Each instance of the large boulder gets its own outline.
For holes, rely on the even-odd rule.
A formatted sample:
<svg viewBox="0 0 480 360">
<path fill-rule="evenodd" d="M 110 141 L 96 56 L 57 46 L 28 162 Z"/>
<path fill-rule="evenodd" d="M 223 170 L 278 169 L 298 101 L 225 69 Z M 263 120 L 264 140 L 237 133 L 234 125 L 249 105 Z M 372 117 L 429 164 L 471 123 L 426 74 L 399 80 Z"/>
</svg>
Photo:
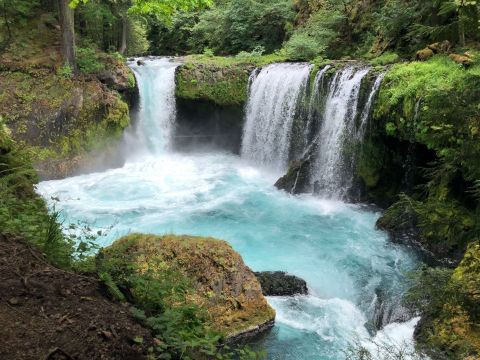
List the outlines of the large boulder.
<svg viewBox="0 0 480 360">
<path fill-rule="evenodd" d="M 261 285 L 264 296 L 283 296 L 306 295 L 308 294 L 308 290 L 306 281 L 298 277 L 279 271 L 274 272 L 269 271 L 265 272 L 256 272 L 255 274 Z"/>
<path fill-rule="evenodd" d="M 273 325 L 275 314 L 263 295 L 261 287 L 254 274 L 244 263 L 241 257 L 227 242 L 210 238 L 171 235 L 161 236 L 133 234 L 122 238 L 103 250 L 98 257 L 98 265 L 101 272 L 107 272 L 118 285 L 135 300 L 139 295 L 138 281 L 131 282 L 132 275 L 152 277 L 164 283 L 172 283 L 172 291 L 167 293 L 179 292 L 175 284 L 187 284 L 182 294 L 186 303 L 194 305 L 207 312 L 211 328 L 220 333 L 227 339 L 237 338 L 246 334 L 257 332 Z M 172 301 L 163 299 L 169 306 L 176 306 L 179 296 L 173 296 Z"/>
</svg>

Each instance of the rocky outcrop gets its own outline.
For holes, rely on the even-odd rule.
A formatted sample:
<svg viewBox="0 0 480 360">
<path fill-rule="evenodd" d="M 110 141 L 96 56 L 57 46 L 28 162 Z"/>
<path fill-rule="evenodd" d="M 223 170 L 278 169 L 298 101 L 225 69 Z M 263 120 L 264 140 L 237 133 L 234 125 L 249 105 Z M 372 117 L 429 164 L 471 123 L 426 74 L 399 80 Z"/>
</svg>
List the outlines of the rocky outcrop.
<svg viewBox="0 0 480 360">
<path fill-rule="evenodd" d="M 225 150 L 236 154 L 240 153 L 242 138 L 244 118 L 244 107 L 239 105 L 219 106 L 209 101 L 177 98 L 176 105 L 176 118 L 175 135 L 173 139 L 173 144 L 175 148 L 181 151 L 198 151 L 199 148 L 203 148 Z"/>
<path fill-rule="evenodd" d="M 139 290 L 138 285 L 127 280 L 133 273 L 140 277 L 148 275 L 155 279 L 174 278 L 176 283 L 189 284 L 184 291 L 169 299 L 162 299 L 170 306 L 175 306 L 179 295 L 184 296 L 185 302 L 206 311 L 211 327 L 228 339 L 234 339 L 272 327 L 275 316 L 275 312 L 264 298 L 260 285 L 252 271 L 245 265 L 240 255 L 234 251 L 228 243 L 211 238 L 184 236 L 166 236 L 140 235 L 136 234 L 122 238 L 101 252 L 98 258 L 100 271 L 109 273 L 112 278 L 133 297 L 134 302 Z"/>
<path fill-rule="evenodd" d="M 204 100 L 209 101 L 221 106 L 230 105 L 241 105 L 245 103 L 247 99 L 247 93 L 248 81 L 250 73 L 255 67 L 253 64 L 238 64 L 234 66 L 219 66 L 215 64 L 201 63 L 187 63 L 177 68 L 176 77 L 176 96 L 183 99 Z"/>
<path fill-rule="evenodd" d="M 306 281 L 298 277 L 280 271 L 274 272 L 266 271 L 268 272 L 256 272 L 255 275 L 260 283 L 261 285 L 262 291 L 265 296 L 283 296 L 306 295 L 308 294 L 308 290 Z"/>
<path fill-rule="evenodd" d="M 442 272 L 448 277 L 431 282 L 425 282 L 426 287 L 419 288 L 415 290 L 424 292 L 430 296 L 423 296 L 430 301 L 422 319 L 417 325 L 414 336 L 420 348 L 425 349 L 428 355 L 432 348 L 444 351 L 449 359 L 478 359 L 480 355 L 480 345 L 477 325 L 480 313 L 480 244 L 477 240 L 469 245 L 464 257 L 458 267 L 452 272 Z M 427 270 L 427 276 L 431 276 L 440 270 Z M 434 353 L 430 358 L 436 358 Z"/>
<path fill-rule="evenodd" d="M 59 178 L 73 173 L 79 170 L 78 166 L 88 162 L 95 163 L 99 152 L 105 150 L 115 140 L 120 139 L 123 129 L 130 124 L 129 107 L 116 91 L 111 90 L 94 78 L 87 81 L 79 79 L 67 79 L 53 73 L 41 75 L 19 72 L 0 72 L 0 116 L 4 118 L 15 139 L 30 149 L 37 169 L 43 179 Z"/>
</svg>

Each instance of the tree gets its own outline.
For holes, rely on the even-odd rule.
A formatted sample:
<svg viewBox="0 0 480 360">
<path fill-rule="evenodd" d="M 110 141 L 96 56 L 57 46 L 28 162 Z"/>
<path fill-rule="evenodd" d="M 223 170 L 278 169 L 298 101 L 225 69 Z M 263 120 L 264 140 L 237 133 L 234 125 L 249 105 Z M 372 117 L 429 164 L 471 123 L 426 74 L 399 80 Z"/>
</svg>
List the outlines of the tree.
<svg viewBox="0 0 480 360">
<path fill-rule="evenodd" d="M 168 24 L 170 24 L 175 13 L 180 12 L 184 12 L 202 8 L 213 6 L 213 0 L 133 0 L 133 3 L 129 10 L 130 13 L 145 15 L 155 15 L 160 20 Z"/>
<path fill-rule="evenodd" d="M 9 46 L 11 41 L 13 37 L 13 32 L 15 28 L 16 21 L 20 18 L 25 17 L 30 15 L 32 10 L 38 5 L 38 0 L 0 0 L 0 53 L 4 50 Z"/>
<path fill-rule="evenodd" d="M 70 67 L 74 70 L 76 69 L 75 48 L 74 20 L 73 9 L 69 3 L 69 0 L 58 0 L 59 12 L 59 17 L 61 29 L 62 37 L 61 41 L 62 45 L 62 53 L 65 65 Z"/>
<path fill-rule="evenodd" d="M 151 15 L 155 16 L 159 21 L 170 24 L 174 15 L 178 12 L 183 11 L 189 11 L 211 6 L 213 5 L 213 0 L 110 0 L 117 8 L 122 20 L 122 39 L 119 49 L 122 53 L 126 51 L 128 26 L 127 14 Z M 65 64 L 75 69 L 75 41 L 73 12 L 81 3 L 85 4 L 90 0 L 58 0 L 59 4 L 59 9 L 60 23 L 62 30 L 62 50 Z"/>
</svg>

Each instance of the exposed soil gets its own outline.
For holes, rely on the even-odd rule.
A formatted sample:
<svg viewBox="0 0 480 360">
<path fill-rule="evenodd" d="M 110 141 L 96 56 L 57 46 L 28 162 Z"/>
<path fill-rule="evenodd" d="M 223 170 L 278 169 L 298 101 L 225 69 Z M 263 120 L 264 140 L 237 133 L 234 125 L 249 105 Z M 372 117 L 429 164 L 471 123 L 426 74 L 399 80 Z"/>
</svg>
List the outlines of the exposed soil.
<svg viewBox="0 0 480 360">
<path fill-rule="evenodd" d="M 73 359 L 144 359 L 152 342 L 151 334 L 132 318 L 127 307 L 109 300 L 103 291 L 100 283 L 95 279 L 58 269 L 49 264 L 38 251 L 21 240 L 0 234 L 0 359 L 38 359 L 42 360 Z M 144 341 L 139 344 L 141 337 Z"/>
</svg>

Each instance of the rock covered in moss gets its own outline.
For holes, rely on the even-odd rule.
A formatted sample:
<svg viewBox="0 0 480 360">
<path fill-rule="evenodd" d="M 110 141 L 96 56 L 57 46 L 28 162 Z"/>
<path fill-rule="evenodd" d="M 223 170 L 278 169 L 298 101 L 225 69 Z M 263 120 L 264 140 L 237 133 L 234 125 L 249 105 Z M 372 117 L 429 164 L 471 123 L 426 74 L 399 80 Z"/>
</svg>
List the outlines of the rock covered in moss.
<svg viewBox="0 0 480 360">
<path fill-rule="evenodd" d="M 480 335 L 478 331 L 478 320 L 480 316 L 480 245 L 477 240 L 469 245 L 464 257 L 441 292 L 436 292 L 440 298 L 433 300 L 435 312 L 422 318 L 415 331 L 415 337 L 420 346 L 428 350 L 432 348 L 442 350 L 449 359 L 478 359 L 480 355 Z M 439 302 L 441 306 L 435 305 L 435 301 Z M 433 293 L 431 289 L 425 289 Z"/>
<path fill-rule="evenodd" d="M 423 61 L 427 60 L 433 56 L 434 54 L 434 53 L 431 49 L 427 48 L 417 51 L 416 56 L 416 60 Z"/>
<path fill-rule="evenodd" d="M 188 62 L 177 68 L 176 75 L 176 96 L 183 99 L 206 100 L 221 106 L 230 105 L 240 105 L 245 103 L 247 99 L 247 90 L 250 73 L 255 67 L 253 64 L 245 63 L 241 63 L 233 65 L 229 65 L 191 62 Z"/>
<path fill-rule="evenodd" d="M 109 273 L 116 282 L 128 288 L 128 292 L 135 294 L 135 284 L 129 283 L 128 279 L 132 272 L 142 275 L 148 273 L 161 280 L 175 273 L 180 274 L 176 282 L 190 283 L 191 289 L 185 289 L 185 301 L 207 311 L 212 329 L 219 332 L 226 338 L 234 338 L 273 325 L 275 313 L 262 294 L 260 285 L 252 271 L 245 265 L 240 255 L 232 249 L 230 245 L 224 241 L 208 238 L 188 236 L 160 236 L 135 234 L 120 239 L 102 251 L 99 257 L 99 268 Z M 171 301 L 169 306 L 175 306 L 175 301 Z"/>
<path fill-rule="evenodd" d="M 462 65 L 466 67 L 470 66 L 473 62 L 473 58 L 465 54 L 464 55 L 458 54 L 451 54 L 449 55 L 450 59 L 451 59 L 457 63 Z"/>
<path fill-rule="evenodd" d="M 280 271 L 273 272 L 269 271 L 264 272 L 256 272 L 255 274 L 261 285 L 264 296 L 283 296 L 306 295 L 308 294 L 308 290 L 306 281 L 296 276 Z"/>
<path fill-rule="evenodd" d="M 455 270 L 453 276 L 453 280 L 461 284 L 464 291 L 469 297 L 471 301 L 477 304 L 480 316 L 480 242 L 475 242 L 470 244 L 459 266 Z"/>
</svg>

